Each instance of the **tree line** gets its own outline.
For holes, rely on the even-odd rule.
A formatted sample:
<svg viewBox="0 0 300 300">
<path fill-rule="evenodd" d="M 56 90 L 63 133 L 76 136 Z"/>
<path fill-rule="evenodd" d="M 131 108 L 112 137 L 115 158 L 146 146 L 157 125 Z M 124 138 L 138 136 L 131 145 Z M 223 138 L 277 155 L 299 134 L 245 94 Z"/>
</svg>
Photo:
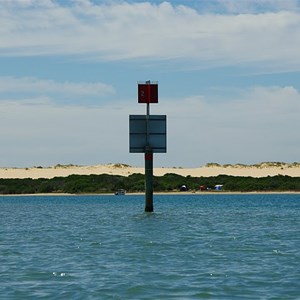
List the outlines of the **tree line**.
<svg viewBox="0 0 300 300">
<path fill-rule="evenodd" d="M 133 174 L 129 176 L 124 176 L 103 174 L 101 175 L 71 175 L 67 177 L 57 177 L 50 179 L 41 178 L 37 179 L 25 178 L 27 179 L 0 179 L 0 194 L 25 194 L 48 193 L 69 193 L 73 194 L 90 193 L 113 193 L 119 189 L 123 189 L 129 192 L 141 192 L 145 191 L 144 184 L 145 179 L 143 174 Z M 183 176 L 169 173 L 162 176 L 154 176 L 153 181 L 154 192 L 171 192 L 180 191 L 181 185 L 185 185 L 189 191 L 199 191 L 201 186 L 201 190 L 214 190 L 216 185 L 222 185 L 222 190 L 230 192 L 249 192 L 256 191 L 260 192 L 275 191 L 300 191 L 300 177 L 292 177 L 280 175 L 271 177 L 271 176 L 260 178 L 221 175 L 213 177 L 201 177 Z"/>
</svg>

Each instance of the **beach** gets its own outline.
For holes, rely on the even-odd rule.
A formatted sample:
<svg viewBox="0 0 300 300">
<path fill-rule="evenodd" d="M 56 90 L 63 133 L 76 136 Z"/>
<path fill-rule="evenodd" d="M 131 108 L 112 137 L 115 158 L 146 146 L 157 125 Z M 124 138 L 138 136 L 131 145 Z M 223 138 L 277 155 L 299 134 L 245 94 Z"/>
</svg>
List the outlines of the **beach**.
<svg viewBox="0 0 300 300">
<path fill-rule="evenodd" d="M 292 164 L 282 163 L 262 163 L 255 165 L 229 165 L 207 164 L 208 165 L 193 168 L 171 167 L 154 167 L 153 172 L 153 176 L 162 176 L 168 173 L 178 174 L 182 176 L 203 177 L 209 177 L 221 175 L 242 176 L 246 176 L 258 178 L 263 177 L 280 175 L 294 177 L 300 177 L 300 164 L 296 163 Z M 144 167 L 136 167 L 124 164 L 118 163 L 116 164 L 107 164 L 87 166 L 73 165 L 60 165 L 45 167 L 11 168 L 0 167 L 0 178 L 6 179 L 13 178 L 30 178 L 34 179 L 43 178 L 66 177 L 70 175 L 89 175 L 93 174 L 98 175 L 103 174 L 127 176 L 137 173 L 144 174 Z"/>
</svg>

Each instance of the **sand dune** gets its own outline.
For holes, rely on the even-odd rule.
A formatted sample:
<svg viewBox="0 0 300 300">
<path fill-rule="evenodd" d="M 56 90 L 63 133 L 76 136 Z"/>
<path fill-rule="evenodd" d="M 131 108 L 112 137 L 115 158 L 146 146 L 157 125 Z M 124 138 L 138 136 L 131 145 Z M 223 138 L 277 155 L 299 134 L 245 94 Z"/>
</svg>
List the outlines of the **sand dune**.
<svg viewBox="0 0 300 300">
<path fill-rule="evenodd" d="M 281 175 L 285 175 L 293 177 L 300 177 L 300 164 L 296 163 L 292 164 L 280 163 L 263 163 L 255 165 L 229 165 L 207 164 L 206 166 L 195 168 L 154 168 L 154 175 L 158 176 L 162 176 L 167 173 L 174 173 L 184 176 L 205 177 L 216 176 L 222 174 L 226 175 L 239 176 L 261 177 Z M 136 173 L 144 174 L 144 167 L 134 167 L 123 164 L 107 164 L 105 165 L 84 166 L 68 165 L 58 165 L 51 167 L 12 168 L 0 168 L 0 178 L 31 178 L 33 179 L 42 178 L 65 177 L 74 174 L 80 175 L 101 174 L 106 174 L 127 176 Z"/>
</svg>

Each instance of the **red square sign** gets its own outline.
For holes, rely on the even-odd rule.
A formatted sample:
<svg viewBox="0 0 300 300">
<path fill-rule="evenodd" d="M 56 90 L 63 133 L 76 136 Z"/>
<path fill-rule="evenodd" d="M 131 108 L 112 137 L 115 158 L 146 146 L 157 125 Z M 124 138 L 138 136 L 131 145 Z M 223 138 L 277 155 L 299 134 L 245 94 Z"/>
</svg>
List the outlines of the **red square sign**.
<svg viewBox="0 0 300 300">
<path fill-rule="evenodd" d="M 158 103 L 158 84 L 151 84 L 145 83 L 147 84 L 138 84 L 138 103 Z"/>
</svg>

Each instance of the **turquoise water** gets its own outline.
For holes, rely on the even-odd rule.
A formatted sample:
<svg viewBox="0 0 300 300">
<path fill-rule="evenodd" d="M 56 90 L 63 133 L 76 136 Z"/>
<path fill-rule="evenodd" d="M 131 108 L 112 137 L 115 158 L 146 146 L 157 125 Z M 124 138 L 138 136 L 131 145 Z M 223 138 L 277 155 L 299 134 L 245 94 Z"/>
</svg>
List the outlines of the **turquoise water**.
<svg viewBox="0 0 300 300">
<path fill-rule="evenodd" d="M 159 195 L 154 197 L 154 214 L 144 213 L 144 196 L 36 196 L 0 197 L 0 299 L 300 299 L 300 195 Z"/>
</svg>

